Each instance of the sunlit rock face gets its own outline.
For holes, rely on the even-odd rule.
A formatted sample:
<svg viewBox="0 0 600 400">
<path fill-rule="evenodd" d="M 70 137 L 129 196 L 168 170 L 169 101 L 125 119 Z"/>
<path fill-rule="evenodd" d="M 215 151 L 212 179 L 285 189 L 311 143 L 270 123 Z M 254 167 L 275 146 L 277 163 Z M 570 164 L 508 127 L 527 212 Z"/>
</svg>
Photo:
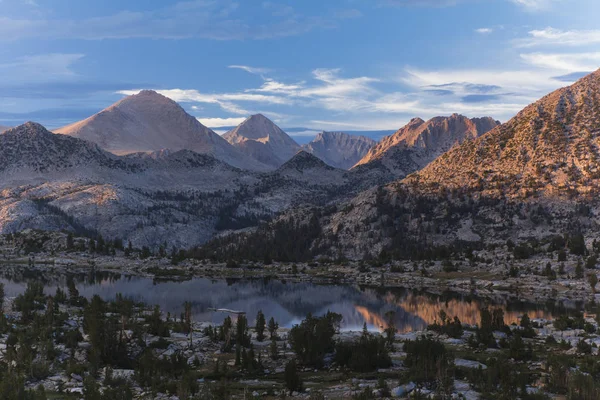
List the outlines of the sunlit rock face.
<svg viewBox="0 0 600 400">
<path fill-rule="evenodd" d="M 272 168 L 277 168 L 290 159 L 300 150 L 300 146 L 280 128 L 262 114 L 257 114 L 249 117 L 238 126 L 232 130 L 223 135 L 223 138 L 246 155 L 260 163 L 270 166 Z"/>
<path fill-rule="evenodd" d="M 251 159 L 236 149 L 220 136 L 202 124 L 174 101 L 154 91 L 144 90 L 137 94 L 126 97 L 113 105 L 86 119 L 55 130 L 58 133 L 86 140 L 97 144 L 102 148 L 115 154 L 127 154 L 139 152 L 150 152 L 168 149 L 173 151 L 182 150 L 191 150 L 198 153 L 210 155 L 235 167 L 254 170 L 263 170 L 267 167 Z"/>
<path fill-rule="evenodd" d="M 477 138 L 497 126 L 498 122 L 489 117 L 471 119 L 458 114 L 454 114 L 449 117 L 436 117 L 426 121 L 419 118 L 414 118 L 405 126 L 392 135 L 384 138 L 377 145 L 373 146 L 365 156 L 356 163 L 356 167 L 385 168 L 397 178 L 401 178 L 421 169 L 450 149 L 466 141 Z"/>
<path fill-rule="evenodd" d="M 551 196 L 565 196 L 571 192 L 585 195 L 598 192 L 600 184 L 600 171 L 598 164 L 600 153 L 598 142 L 600 135 L 600 69 L 569 86 L 553 92 L 525 108 L 509 121 L 495 128 L 487 134 L 452 150 L 413 177 L 422 185 L 435 184 L 449 189 L 458 188 L 469 190 L 476 189 L 484 194 L 499 196 L 521 197 L 534 195 Z"/>
<path fill-rule="evenodd" d="M 367 137 L 351 135 L 341 132 L 321 132 L 309 143 L 303 146 L 303 149 L 319 158 L 329 165 L 338 168 L 345 169 L 349 169 L 362 159 L 367 153 L 377 142 Z"/>
</svg>

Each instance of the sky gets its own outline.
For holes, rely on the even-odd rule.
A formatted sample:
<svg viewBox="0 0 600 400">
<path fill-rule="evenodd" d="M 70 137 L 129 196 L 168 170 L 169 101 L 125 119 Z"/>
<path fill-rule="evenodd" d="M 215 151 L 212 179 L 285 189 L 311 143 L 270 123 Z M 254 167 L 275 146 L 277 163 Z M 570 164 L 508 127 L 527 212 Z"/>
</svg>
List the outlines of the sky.
<svg viewBox="0 0 600 400">
<path fill-rule="evenodd" d="M 298 137 L 314 135 L 314 130 L 397 130 L 415 116 L 423 118 L 458 113 L 471 117 L 491 116 L 504 122 L 526 105 L 600 67 L 600 0 L 200 0 L 178 1 L 154 0 L 81 0 L 0 0 L 0 125 L 13 126 L 32 119 L 52 129 L 88 117 L 124 97 L 143 89 L 154 89 L 180 103 L 191 114 L 220 133 L 254 113 L 262 113 Z"/>
</svg>

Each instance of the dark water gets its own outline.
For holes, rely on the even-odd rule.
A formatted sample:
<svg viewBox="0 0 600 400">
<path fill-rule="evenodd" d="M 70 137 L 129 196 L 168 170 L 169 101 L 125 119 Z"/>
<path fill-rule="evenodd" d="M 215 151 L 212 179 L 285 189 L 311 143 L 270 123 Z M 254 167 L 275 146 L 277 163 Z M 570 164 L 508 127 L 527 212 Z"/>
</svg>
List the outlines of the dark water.
<svg viewBox="0 0 600 400">
<path fill-rule="evenodd" d="M 96 294 L 107 300 L 114 299 L 117 293 L 147 304 L 160 306 L 163 311 L 176 315 L 181 312 L 185 301 L 193 302 L 194 321 L 207 321 L 221 323 L 226 314 L 213 312 L 209 308 L 224 308 L 246 312 L 252 324 L 258 310 L 262 310 L 267 319 L 274 317 L 282 327 L 290 327 L 299 322 L 309 313 L 319 315 L 332 311 L 343 315 L 342 329 L 359 330 L 366 322 L 370 330 L 378 330 L 386 325 L 385 316 L 388 311 L 395 311 L 395 323 L 400 333 L 423 329 L 437 318 L 442 309 L 451 317 L 458 316 L 463 323 L 475 324 L 479 322 L 480 310 L 485 307 L 501 307 L 505 312 L 505 321 L 509 324 L 518 321 L 525 312 L 532 318 L 551 318 L 555 315 L 583 308 L 581 304 L 533 304 L 511 299 L 504 299 L 494 304 L 475 297 L 446 293 L 439 295 L 407 289 L 389 288 L 369 288 L 352 285 L 319 285 L 308 283 L 288 283 L 273 279 L 239 280 L 217 280 L 198 278 L 180 282 L 155 281 L 150 278 L 107 273 L 92 272 L 72 275 L 80 294 L 89 298 Z M 47 294 L 54 294 L 57 287 L 66 288 L 67 276 L 38 269 L 19 266 L 0 268 L 0 282 L 4 282 L 6 296 L 11 297 L 22 293 L 30 280 L 43 281 Z"/>
</svg>

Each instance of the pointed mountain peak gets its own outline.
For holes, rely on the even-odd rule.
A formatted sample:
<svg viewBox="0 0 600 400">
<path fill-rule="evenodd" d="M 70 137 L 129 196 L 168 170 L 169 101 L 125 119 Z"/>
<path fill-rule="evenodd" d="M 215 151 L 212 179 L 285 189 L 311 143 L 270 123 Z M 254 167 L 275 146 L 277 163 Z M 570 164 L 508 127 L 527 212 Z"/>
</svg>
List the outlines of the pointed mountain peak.
<svg viewBox="0 0 600 400">
<path fill-rule="evenodd" d="M 139 92 L 139 93 L 127 96 L 103 111 L 114 109 L 114 108 L 127 109 L 131 108 L 136 109 L 148 109 L 152 108 L 155 109 L 168 107 L 172 109 L 172 112 L 185 113 L 185 110 L 176 102 L 168 97 L 161 94 L 153 90 L 144 89 Z"/>
<path fill-rule="evenodd" d="M 262 141 L 272 139 L 277 140 L 294 141 L 287 134 L 276 125 L 273 121 L 261 114 L 255 114 L 250 116 L 239 125 L 231 131 L 225 134 L 224 138 L 231 142 L 228 138 L 232 138 L 236 143 L 243 139 L 262 140 Z"/>
<path fill-rule="evenodd" d="M 333 168 L 327 165 L 327 164 L 317 157 L 304 150 L 300 150 L 289 160 L 282 165 L 278 170 L 280 171 L 292 169 L 302 171 L 308 169 L 320 168 L 329 169 Z"/>
<path fill-rule="evenodd" d="M 261 114 L 256 114 L 249 117 L 234 129 L 223 135 L 224 139 L 247 155 L 260 162 L 275 168 L 279 167 L 286 161 L 290 159 L 300 148 L 298 144 L 272 121 Z"/>
<path fill-rule="evenodd" d="M 268 122 L 274 124 L 271 120 L 262 114 L 258 113 L 259 114 L 254 114 L 250 116 L 245 120 L 247 121 L 263 121 Z"/>
<path fill-rule="evenodd" d="M 44 126 L 36 122 L 30 121 L 13 128 L 8 129 L 4 132 L 5 134 L 24 135 L 30 136 L 41 135 L 52 135 L 52 133 L 47 130 Z"/>
<path fill-rule="evenodd" d="M 425 121 L 419 117 L 414 117 L 416 118 L 412 118 L 406 126 L 410 128 L 417 127 L 423 124 Z"/>
<path fill-rule="evenodd" d="M 600 69 L 582 78 L 570 86 L 559 89 L 545 96 L 536 102 L 526 107 L 510 120 L 475 140 L 456 147 L 418 173 L 420 182 L 434 183 L 442 187 L 458 187 L 469 190 L 485 191 L 487 195 L 515 197 L 522 196 L 530 198 L 534 195 L 555 196 L 579 191 L 587 196 L 593 196 L 599 174 L 597 161 L 600 157 L 600 153 L 595 144 L 599 134 L 600 110 L 597 106 L 600 98 Z"/>
</svg>

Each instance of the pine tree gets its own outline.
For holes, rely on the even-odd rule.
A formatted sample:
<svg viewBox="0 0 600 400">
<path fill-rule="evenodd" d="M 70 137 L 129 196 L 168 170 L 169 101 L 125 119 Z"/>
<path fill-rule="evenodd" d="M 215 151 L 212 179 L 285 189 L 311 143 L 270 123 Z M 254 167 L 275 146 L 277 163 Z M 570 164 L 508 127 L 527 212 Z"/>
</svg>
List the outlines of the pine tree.
<svg viewBox="0 0 600 400">
<path fill-rule="evenodd" d="M 279 356 L 278 353 L 278 349 L 277 342 L 273 339 L 271 342 L 269 349 L 270 357 L 273 360 L 277 360 Z"/>
<path fill-rule="evenodd" d="M 302 382 L 298 372 L 296 361 L 293 359 L 287 363 L 284 373 L 284 377 L 285 383 L 290 395 L 295 391 L 299 392 L 302 391 Z"/>
<path fill-rule="evenodd" d="M 270 339 L 274 341 L 277 337 L 277 331 L 279 327 L 278 323 L 275 321 L 273 317 L 271 317 L 268 324 L 268 330 L 270 335 Z"/>
<path fill-rule="evenodd" d="M 581 262 L 580 260 L 576 266 L 575 273 L 575 278 L 578 279 L 582 279 L 584 274 L 583 267 Z"/>
<path fill-rule="evenodd" d="M 248 323 L 247 318 L 242 313 L 238 318 L 236 325 L 236 344 L 240 344 L 241 346 L 248 347 L 250 344 L 250 338 L 248 332 Z"/>
<path fill-rule="evenodd" d="M 3 314 L 4 312 L 4 304 L 5 294 L 4 285 L 1 281 L 0 283 L 0 313 Z"/>
<path fill-rule="evenodd" d="M 264 339 L 264 333 L 266 325 L 265 317 L 261 309 L 257 313 L 255 330 L 257 334 L 257 340 L 261 343 Z"/>
</svg>

